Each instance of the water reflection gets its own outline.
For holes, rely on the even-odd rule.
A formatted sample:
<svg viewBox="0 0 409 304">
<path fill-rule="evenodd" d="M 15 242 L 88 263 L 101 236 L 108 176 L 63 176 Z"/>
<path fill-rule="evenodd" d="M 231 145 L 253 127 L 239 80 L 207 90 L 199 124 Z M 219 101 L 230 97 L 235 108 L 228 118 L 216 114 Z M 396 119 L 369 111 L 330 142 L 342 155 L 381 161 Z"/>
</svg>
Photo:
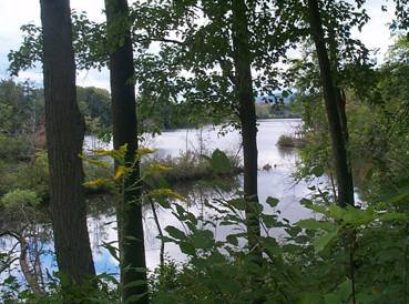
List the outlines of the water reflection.
<svg viewBox="0 0 409 304">
<path fill-rule="evenodd" d="M 292 177 L 298 157 L 296 151 L 292 149 L 280 149 L 276 144 L 281 134 L 292 135 L 300 125 L 301 120 L 265 120 L 259 122 L 258 127 L 259 198 L 262 203 L 270 196 L 277 198 L 280 202 L 276 208 L 281 211 L 281 217 L 287 219 L 291 222 L 295 222 L 299 219 L 314 216 L 311 212 L 299 204 L 299 200 L 311 194 L 305 182 L 296 183 Z M 220 135 L 221 128 L 207 127 L 199 130 L 178 130 L 164 133 L 155 137 L 147 136 L 143 145 L 158 149 L 157 157 L 165 157 L 166 155 L 177 156 L 188 151 L 195 151 L 201 153 L 210 152 L 217 148 L 236 154 L 241 150 L 241 137 L 238 131 L 232 130 L 224 136 Z M 92 248 L 97 272 L 118 273 L 117 262 L 104 247 L 104 243 L 116 246 L 117 232 L 114 203 L 111 196 L 95 196 L 90 199 L 89 206 L 88 227 L 90 232 Z M 242 184 L 242 175 L 230 180 L 203 182 L 198 182 L 179 185 L 175 188 L 188 199 L 184 203 L 187 209 L 197 216 L 201 216 L 205 219 L 212 219 L 216 213 L 205 206 L 204 202 L 217 199 L 226 200 L 233 197 Z M 152 269 L 158 265 L 161 242 L 158 238 L 158 228 L 155 222 L 151 206 L 146 205 L 143 212 L 144 218 L 146 256 L 148 268 Z M 183 226 L 170 211 L 156 204 L 155 208 L 162 229 L 169 225 L 183 228 Z M 166 256 L 177 261 L 183 261 L 185 257 L 174 244 L 167 243 L 165 247 Z M 214 231 L 218 239 L 223 239 L 231 231 L 231 227 L 221 226 L 215 226 Z M 49 254 L 42 257 L 45 262 L 42 266 L 49 269 L 55 269 L 54 255 Z M 87 138 L 84 149 L 101 148 L 102 143 L 98 142 L 91 138 Z M 271 213 L 275 211 L 268 204 L 264 204 L 265 213 Z M 269 170 L 261 170 L 267 164 L 271 165 Z M 46 244 L 45 247 L 51 250 L 53 244 Z M 11 244 L 0 244 L 3 249 Z"/>
</svg>

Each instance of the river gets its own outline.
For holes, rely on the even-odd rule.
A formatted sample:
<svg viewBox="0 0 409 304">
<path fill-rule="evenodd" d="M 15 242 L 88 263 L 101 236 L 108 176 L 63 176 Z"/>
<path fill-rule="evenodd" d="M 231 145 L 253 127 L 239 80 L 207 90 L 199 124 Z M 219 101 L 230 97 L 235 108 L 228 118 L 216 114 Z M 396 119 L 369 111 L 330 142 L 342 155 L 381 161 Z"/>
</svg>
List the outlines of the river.
<svg viewBox="0 0 409 304">
<path fill-rule="evenodd" d="M 310 195 L 309 184 L 303 181 L 296 183 L 293 176 L 298 158 L 296 150 L 281 149 L 276 145 L 280 136 L 285 134 L 289 135 L 294 134 L 302 122 L 297 119 L 275 119 L 258 121 L 258 164 L 259 168 L 258 179 L 259 198 L 262 204 L 269 196 L 279 199 L 279 203 L 276 209 L 280 210 L 282 218 L 286 218 L 291 222 L 295 222 L 300 219 L 314 216 L 311 211 L 305 208 L 299 203 L 301 199 Z M 236 130 L 210 126 L 200 129 L 187 129 L 164 132 L 160 135 L 153 137 L 149 135 L 145 136 L 144 146 L 157 149 L 156 157 L 164 157 L 168 155 L 175 157 L 187 151 L 194 151 L 202 153 L 211 152 L 217 148 L 235 154 L 241 154 L 241 134 Z M 94 260 L 98 273 L 106 272 L 113 274 L 118 272 L 117 262 L 102 243 L 115 244 L 117 237 L 114 209 L 111 202 L 104 197 L 100 197 L 98 202 L 92 202 L 98 206 L 88 215 L 88 223 Z M 190 203 L 187 208 L 194 214 L 210 218 L 214 212 L 206 208 L 202 202 L 206 199 L 223 199 L 228 197 L 231 193 L 209 188 L 202 188 L 200 181 L 187 185 L 187 192 Z M 159 264 L 159 255 L 161 243 L 157 237 L 158 231 L 153 217 L 151 208 L 147 206 L 144 210 L 144 220 L 146 259 L 148 268 L 152 270 Z M 181 223 L 172 215 L 170 211 L 162 208 L 156 208 L 162 228 L 170 225 L 181 227 Z M 174 244 L 167 243 L 165 247 L 166 257 L 177 262 L 183 261 L 185 257 Z M 91 137 L 86 137 L 84 145 L 85 151 L 97 148 L 110 148 L 110 146 L 99 142 Z M 42 267 L 50 269 L 56 269 L 55 255 L 47 253 L 42 256 Z M 214 231 L 217 239 L 223 239 L 229 233 L 231 228 L 217 226 Z M 270 206 L 263 204 L 266 213 L 274 212 Z M 52 252 L 52 243 L 47 243 L 44 248 Z M 281 230 L 271 232 L 279 237 L 283 234 Z M 11 242 L 5 241 L 0 247 L 11 246 Z M 237 179 L 239 185 L 243 183 L 241 174 Z M 269 170 L 262 169 L 268 164 L 272 168 Z"/>
<path fill-rule="evenodd" d="M 293 135 L 300 126 L 301 121 L 297 119 L 275 119 L 258 121 L 258 163 L 259 169 L 258 178 L 260 202 L 265 202 L 266 198 L 270 196 L 279 199 L 279 203 L 277 207 L 281 213 L 281 217 L 287 219 L 291 222 L 295 222 L 300 219 L 313 216 L 312 212 L 300 205 L 299 201 L 311 194 L 306 182 L 295 182 L 293 175 L 298 157 L 296 150 L 280 149 L 277 145 L 277 141 L 282 134 Z M 145 136 L 144 146 L 157 149 L 157 157 L 164 157 L 168 155 L 175 157 L 187 151 L 210 152 L 217 148 L 235 154 L 241 153 L 241 135 L 237 130 L 229 129 L 225 130 L 218 127 L 206 127 L 201 129 L 187 129 L 164 132 L 158 136 Z M 101 242 L 113 242 L 116 238 L 116 232 L 113 214 L 107 215 L 102 214 L 97 217 L 89 217 L 89 227 L 93 245 L 94 257 L 98 271 L 116 271 L 116 263 L 108 252 L 100 247 Z M 157 239 L 158 232 L 150 208 L 144 208 L 145 242 L 147 266 L 151 269 L 155 268 L 159 263 L 160 240 Z M 208 212 L 207 216 L 211 216 L 213 212 L 203 207 L 203 200 L 213 198 L 223 199 L 227 193 L 222 193 L 208 189 L 202 190 L 196 183 L 189 185 L 192 203 L 188 210 L 197 215 Z M 157 210 L 162 229 L 168 225 L 180 226 L 175 217 L 167 210 L 161 208 Z M 184 257 L 175 245 L 167 243 L 165 247 L 166 256 L 176 261 L 183 261 Z M 102 144 L 89 137 L 85 141 L 85 149 L 100 148 Z M 217 227 L 216 235 L 217 239 L 222 239 L 229 231 L 224 227 Z M 268 205 L 264 204 L 265 212 L 274 212 Z M 269 163 L 271 170 L 264 170 L 263 167 Z M 102 145 L 103 148 L 110 148 L 110 145 Z M 237 178 L 242 184 L 242 175 Z"/>
</svg>

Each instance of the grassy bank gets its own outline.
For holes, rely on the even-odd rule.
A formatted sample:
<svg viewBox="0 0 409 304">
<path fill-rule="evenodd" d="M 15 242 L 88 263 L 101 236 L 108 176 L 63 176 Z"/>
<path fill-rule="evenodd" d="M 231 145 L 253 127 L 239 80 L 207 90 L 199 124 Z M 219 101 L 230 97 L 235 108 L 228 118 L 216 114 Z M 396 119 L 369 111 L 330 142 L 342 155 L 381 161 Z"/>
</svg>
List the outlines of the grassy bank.
<svg viewBox="0 0 409 304">
<path fill-rule="evenodd" d="M 278 146 L 284 148 L 301 148 L 305 147 L 306 143 L 306 142 L 305 138 L 301 137 L 298 137 L 290 135 L 281 135 L 278 140 L 277 143 Z"/>
<path fill-rule="evenodd" d="M 150 184 L 166 183 L 168 185 L 204 179 L 212 179 L 216 177 L 234 176 L 242 171 L 239 160 L 232 155 L 226 154 L 220 150 L 216 150 L 208 155 L 201 155 L 197 153 L 191 152 L 184 153 L 177 157 L 171 157 L 159 158 L 155 156 L 149 157 L 142 162 L 141 168 L 142 174 Z M 42 203 L 48 202 L 48 164 L 45 152 L 37 152 L 30 160 L 26 161 L 9 160 L 5 162 L 0 163 L 0 200 L 8 193 L 18 190 L 30 191 L 36 195 Z M 90 181 L 101 179 L 108 179 L 112 177 L 113 167 L 112 160 L 93 156 L 87 156 L 84 162 L 85 180 Z M 111 188 L 104 184 L 96 184 L 95 187 L 86 187 L 86 194 L 94 194 L 109 193 Z M 167 168 L 160 172 L 154 173 L 150 172 L 155 167 Z"/>
</svg>

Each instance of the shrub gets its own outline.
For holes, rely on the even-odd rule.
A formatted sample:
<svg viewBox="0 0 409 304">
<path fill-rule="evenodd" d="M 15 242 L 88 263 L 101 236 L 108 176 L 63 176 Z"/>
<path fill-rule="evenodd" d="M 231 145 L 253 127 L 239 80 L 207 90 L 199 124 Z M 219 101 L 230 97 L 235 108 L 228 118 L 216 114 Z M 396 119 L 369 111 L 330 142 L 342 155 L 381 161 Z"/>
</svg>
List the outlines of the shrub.
<svg viewBox="0 0 409 304">
<path fill-rule="evenodd" d="M 278 146 L 285 148 L 301 148 L 305 146 L 305 140 L 302 138 L 297 138 L 293 136 L 285 135 L 281 135 L 278 140 L 277 143 Z"/>
<path fill-rule="evenodd" d="M 40 204 L 40 200 L 41 201 L 36 192 L 29 190 L 23 190 L 17 189 L 9 192 L 4 195 L 1 200 L 1 203 L 4 207 L 9 208 L 24 205 L 36 206 Z"/>
<path fill-rule="evenodd" d="M 0 159 L 8 161 L 23 160 L 27 160 L 30 155 L 31 149 L 29 139 L 23 136 L 14 137 L 3 135 L 5 134 L 0 134 Z"/>
<path fill-rule="evenodd" d="M 35 192 L 40 198 L 45 199 L 48 197 L 48 167 L 47 154 L 43 152 L 38 152 L 35 157 L 31 162 L 26 162 L 9 164 L 1 168 L 0 185 L 0 193 L 6 193 L 18 189 L 26 189 Z"/>
</svg>

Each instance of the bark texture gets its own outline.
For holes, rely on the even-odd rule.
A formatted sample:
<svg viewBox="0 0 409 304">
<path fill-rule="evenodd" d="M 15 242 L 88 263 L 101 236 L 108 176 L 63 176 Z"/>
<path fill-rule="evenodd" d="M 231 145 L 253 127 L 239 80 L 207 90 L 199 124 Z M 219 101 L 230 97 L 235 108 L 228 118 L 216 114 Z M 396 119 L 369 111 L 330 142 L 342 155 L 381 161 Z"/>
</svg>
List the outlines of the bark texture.
<svg viewBox="0 0 409 304">
<path fill-rule="evenodd" d="M 127 176 L 124 182 L 124 189 L 118 205 L 118 226 L 120 249 L 121 267 L 122 301 L 126 303 L 148 303 L 146 276 L 145 267 L 146 269 L 142 209 L 141 198 L 142 193 L 139 167 L 139 163 L 135 163 L 135 155 L 138 148 L 136 104 L 134 78 L 133 53 L 128 16 L 129 12 L 127 0 L 105 0 L 109 39 L 111 48 L 110 55 L 110 70 L 112 105 L 113 131 L 114 148 L 117 149 L 126 144 L 127 145 L 126 164 L 134 168 L 131 174 Z M 129 284 L 139 282 L 139 284 Z"/>
<path fill-rule="evenodd" d="M 320 74 L 323 87 L 324 97 L 332 145 L 338 190 L 338 204 L 342 206 L 350 205 L 354 205 L 354 198 L 353 181 L 348 158 L 347 144 L 348 136 L 346 121 L 345 106 L 345 102 L 340 91 L 337 87 L 334 78 L 325 41 L 318 0 L 308 0 L 308 9 L 311 32 L 316 48 L 320 71 Z"/>
<path fill-rule="evenodd" d="M 252 249 L 257 245 L 257 239 L 260 235 L 260 225 L 258 215 L 258 178 L 258 155 L 256 138 L 257 134 L 255 106 L 255 100 L 254 96 L 251 70 L 252 56 L 250 51 L 249 42 L 248 22 L 246 14 L 247 9 L 245 0 L 234 0 L 232 8 L 234 61 L 235 71 L 235 83 L 236 97 L 239 103 L 239 113 L 241 125 L 243 150 L 244 170 L 244 196 L 246 203 L 246 216 L 249 244 Z"/>
<path fill-rule="evenodd" d="M 59 270 L 76 284 L 83 284 L 87 278 L 95 275 L 95 273 L 86 221 L 86 207 L 84 199 L 82 183 L 84 179 L 82 161 L 79 156 L 82 152 L 84 129 L 84 122 L 79 110 L 76 98 L 76 86 L 74 54 L 72 43 L 72 29 L 70 5 L 69 0 L 41 0 L 41 19 L 43 30 L 43 63 L 45 102 L 46 130 L 50 179 L 49 185 L 51 214 L 53 227 L 55 248 Z"/>
</svg>

